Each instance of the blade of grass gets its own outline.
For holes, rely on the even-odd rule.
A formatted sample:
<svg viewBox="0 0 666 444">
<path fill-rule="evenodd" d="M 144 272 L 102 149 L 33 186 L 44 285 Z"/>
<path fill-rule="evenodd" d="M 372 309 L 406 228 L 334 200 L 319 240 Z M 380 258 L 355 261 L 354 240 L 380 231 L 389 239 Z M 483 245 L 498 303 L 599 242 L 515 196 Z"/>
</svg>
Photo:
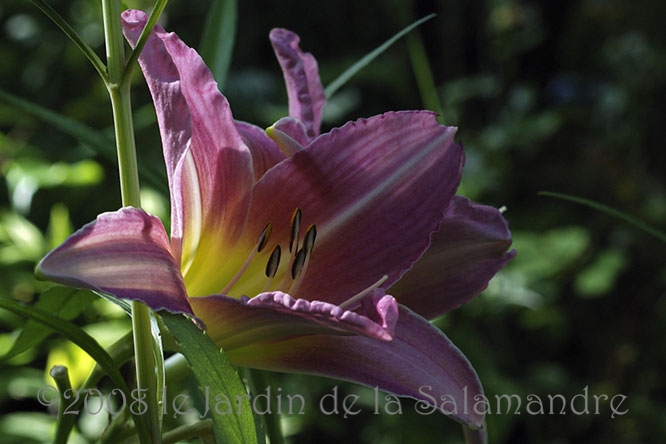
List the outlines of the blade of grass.
<svg viewBox="0 0 666 444">
<path fill-rule="evenodd" d="M 200 53 L 207 65 L 213 73 L 214 77 L 218 83 L 218 88 L 222 90 L 228 74 L 235 40 L 237 13 L 237 7 L 236 0 L 217 0 L 212 3 L 208 13 L 206 23 L 204 28 L 200 45 Z"/>
<path fill-rule="evenodd" d="M 438 114 L 438 120 L 440 124 L 444 124 L 443 119 L 443 111 L 433 76 L 421 37 L 418 33 L 407 35 L 407 42 L 410 59 L 422 102 L 425 108 L 433 111 Z"/>
<path fill-rule="evenodd" d="M 16 109 L 34 116 L 64 133 L 69 135 L 109 161 L 115 164 L 116 160 L 115 143 L 113 139 L 102 132 L 93 130 L 77 121 L 68 118 L 44 107 L 16 96 L 0 88 L 0 100 L 4 101 Z M 149 183 L 158 189 L 162 189 L 166 184 L 155 168 L 148 165 L 140 170 L 141 177 L 146 179 Z"/>
<path fill-rule="evenodd" d="M 130 391 L 115 362 L 105 350 L 101 347 L 97 341 L 76 325 L 53 316 L 49 313 L 6 299 L 0 299 L 0 307 L 12 312 L 27 319 L 31 319 L 41 323 L 55 330 L 64 337 L 77 345 L 92 357 L 104 370 L 114 383 L 129 399 Z M 147 431 L 145 422 L 141 420 L 140 415 L 134 415 L 135 423 L 140 436 L 147 436 Z"/>
<path fill-rule="evenodd" d="M 640 229 L 666 243 L 666 233 L 656 229 L 640 220 L 632 216 L 626 214 L 600 203 L 587 199 L 560 193 L 543 191 L 538 193 L 540 195 L 552 197 L 576 203 L 590 207 L 614 217 L 622 220 Z"/>
<path fill-rule="evenodd" d="M 131 75 L 137 64 L 138 59 L 154 27 L 165 8 L 169 0 L 158 0 L 150 14 L 147 22 L 139 38 L 135 47 L 130 54 L 126 63 L 124 71 L 122 75 L 121 84 L 124 84 L 131 80 Z"/>
<path fill-rule="evenodd" d="M 390 47 L 399 39 L 423 23 L 435 17 L 437 14 L 430 14 L 418 20 L 400 31 L 374 50 L 366 55 L 346 70 L 326 87 L 325 90 L 326 97 L 329 98 L 352 77 Z"/>
<path fill-rule="evenodd" d="M 78 34 L 65 19 L 60 16 L 54 9 L 43 0 L 31 0 L 34 5 L 38 8 L 58 26 L 83 53 L 91 63 L 105 83 L 108 81 L 108 75 L 106 66 L 92 49 Z"/>
</svg>

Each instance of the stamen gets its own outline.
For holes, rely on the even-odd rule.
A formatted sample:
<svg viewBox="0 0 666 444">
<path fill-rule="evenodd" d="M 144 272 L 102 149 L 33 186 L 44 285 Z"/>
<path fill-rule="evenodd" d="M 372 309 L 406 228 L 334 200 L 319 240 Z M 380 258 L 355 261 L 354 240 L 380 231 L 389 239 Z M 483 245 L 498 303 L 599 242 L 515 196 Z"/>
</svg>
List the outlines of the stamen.
<svg viewBox="0 0 666 444">
<path fill-rule="evenodd" d="M 304 240 L 304 247 L 302 247 L 306 250 L 306 254 L 309 256 L 312 250 L 313 250 L 314 244 L 316 237 L 317 232 L 316 227 L 315 225 L 311 225 L 308 229 Z"/>
<path fill-rule="evenodd" d="M 346 301 L 339 305 L 339 307 L 345 310 L 352 310 L 356 308 L 360 305 L 360 301 L 365 297 L 371 293 L 388 279 L 388 275 L 385 275 L 375 283 L 367 288 L 358 293 Z"/>
<path fill-rule="evenodd" d="M 234 277 L 230 280 L 227 284 L 220 292 L 221 294 L 225 294 L 229 292 L 242 276 L 246 270 L 253 259 L 256 253 L 262 251 L 265 246 L 272 231 L 272 224 L 268 223 L 260 235 L 254 249 L 252 249 L 246 260 Z"/>
<path fill-rule="evenodd" d="M 314 245 L 316 237 L 316 225 L 311 225 L 308 229 L 305 236 L 303 248 L 299 250 L 292 266 L 292 277 L 293 281 L 288 291 L 289 294 L 294 295 L 300 286 L 306 272 Z"/>
<path fill-rule="evenodd" d="M 261 236 L 260 234 L 257 250 L 257 252 L 261 252 L 263 250 L 267 243 L 269 239 L 272 232 L 272 224 L 269 222 L 266 226 L 262 232 Z"/>
<path fill-rule="evenodd" d="M 281 247 L 278 245 L 276 245 L 273 250 L 270 256 L 266 266 L 265 273 L 268 278 L 272 278 L 276 275 L 280 260 L 281 254 Z"/>
<path fill-rule="evenodd" d="M 270 256 L 266 266 L 265 273 L 268 279 L 261 292 L 266 292 L 272 283 L 273 279 L 277 272 L 279 266 L 281 255 L 281 247 L 278 245 L 276 245 L 273 250 Z"/>
<path fill-rule="evenodd" d="M 307 254 L 304 248 L 301 248 L 297 253 L 293 264 L 291 269 L 291 273 L 292 279 L 296 280 L 296 278 L 302 270 L 305 263 L 306 255 Z"/>
<path fill-rule="evenodd" d="M 290 253 L 295 252 L 298 248 L 298 238 L 300 230 L 300 224 L 302 216 L 302 212 L 301 212 L 300 208 L 297 208 L 294 213 L 291 220 L 291 229 L 289 249 Z"/>
</svg>

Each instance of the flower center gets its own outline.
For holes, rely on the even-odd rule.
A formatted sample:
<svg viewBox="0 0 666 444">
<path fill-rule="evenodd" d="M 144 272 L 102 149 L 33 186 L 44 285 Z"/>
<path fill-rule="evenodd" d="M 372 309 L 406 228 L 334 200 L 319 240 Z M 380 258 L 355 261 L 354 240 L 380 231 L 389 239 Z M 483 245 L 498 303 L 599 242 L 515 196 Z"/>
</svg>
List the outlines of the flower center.
<svg viewBox="0 0 666 444">
<path fill-rule="evenodd" d="M 236 273 L 221 290 L 221 294 L 237 296 L 245 295 L 254 296 L 260 292 L 275 291 L 281 291 L 293 295 L 297 292 L 304 277 L 313 251 L 317 232 L 315 224 L 310 225 L 301 239 L 301 229 L 302 211 L 297 207 L 291 219 L 288 249 L 289 257 L 284 257 L 281 245 L 275 242 L 272 249 L 268 249 L 273 231 L 273 225 L 269 222 L 258 237 L 257 241 L 243 264 L 239 267 Z M 257 267 L 263 259 L 265 265 L 261 265 L 264 277 L 260 277 Z M 263 289 L 261 284 L 257 285 L 259 278 L 263 283 Z M 271 252 L 266 260 L 267 251 Z"/>
</svg>

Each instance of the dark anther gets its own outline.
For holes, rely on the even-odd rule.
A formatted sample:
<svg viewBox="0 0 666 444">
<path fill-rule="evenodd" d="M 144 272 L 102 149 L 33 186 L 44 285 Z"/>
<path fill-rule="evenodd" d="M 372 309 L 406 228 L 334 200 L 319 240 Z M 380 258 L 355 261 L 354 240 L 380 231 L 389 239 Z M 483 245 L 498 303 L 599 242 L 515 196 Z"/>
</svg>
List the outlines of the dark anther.
<svg viewBox="0 0 666 444">
<path fill-rule="evenodd" d="M 281 249 L 279 245 L 276 245 L 271 254 L 268 261 L 266 266 L 265 273 L 268 278 L 273 278 L 277 272 L 280 261 L 281 253 Z"/>
<path fill-rule="evenodd" d="M 298 239 L 300 229 L 300 225 L 302 214 L 300 208 L 297 208 L 294 213 L 291 220 L 291 230 L 290 239 L 289 250 L 291 253 L 294 249 Z"/>
<path fill-rule="evenodd" d="M 259 238 L 257 250 L 257 252 L 261 252 L 265 247 L 269 239 L 272 232 L 272 224 L 268 223 L 262 232 Z"/>
<path fill-rule="evenodd" d="M 307 254 L 305 248 L 301 248 L 297 253 L 292 266 L 291 273 L 292 279 L 295 279 L 302 270 L 304 266 Z"/>
</svg>

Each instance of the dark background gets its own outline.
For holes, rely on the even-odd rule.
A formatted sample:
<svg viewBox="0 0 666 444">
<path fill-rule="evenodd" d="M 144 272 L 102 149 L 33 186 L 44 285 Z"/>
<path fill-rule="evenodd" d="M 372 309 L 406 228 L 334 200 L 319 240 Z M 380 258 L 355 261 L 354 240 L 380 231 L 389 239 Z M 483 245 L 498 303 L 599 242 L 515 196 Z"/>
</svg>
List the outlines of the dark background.
<svg viewBox="0 0 666 444">
<path fill-rule="evenodd" d="M 600 210 L 538 194 L 548 190 L 595 200 L 662 230 L 666 227 L 665 141 L 666 105 L 666 3 L 660 0 L 514 1 L 510 0 L 266 2 L 247 0 L 238 5 L 237 34 L 230 74 L 223 87 L 236 117 L 266 127 L 286 113 L 286 99 L 280 71 L 267 38 L 271 27 L 286 27 L 301 35 L 301 47 L 317 56 L 324 85 L 413 20 L 434 12 L 438 16 L 389 49 L 335 94 L 326 111 L 325 128 L 390 110 L 436 107 L 439 99 L 442 122 L 459 127 L 458 138 L 465 146 L 467 161 L 460 193 L 492 206 L 505 206 L 518 255 L 477 300 L 435 321 L 472 361 L 491 400 L 497 394 L 518 394 L 524 402 L 521 414 L 490 414 L 487 419 L 491 443 L 657 443 L 666 439 L 665 335 L 666 331 L 666 243 Z M 0 90 L 72 119 L 96 134 L 98 143 L 84 142 L 1 95 L 0 106 L 0 297 L 33 301 L 41 287 L 31 276 L 35 262 L 73 229 L 120 205 L 111 129 L 111 111 L 104 86 L 78 49 L 28 1 L 4 0 L 0 5 Z M 460 427 L 440 415 L 416 415 L 411 401 L 403 400 L 404 415 L 376 415 L 370 406 L 354 417 L 326 416 L 312 409 L 305 416 L 291 416 L 284 424 L 290 442 L 349 443 L 460 442 Z M 0 431 L 18 442 L 37 442 L 52 421 L 33 398 L 54 353 L 68 348 L 57 335 L 0 367 Z M 138 148 L 146 205 L 159 216 L 167 215 L 166 186 L 154 113 L 143 80 L 138 76 L 133 90 Z M 197 48 L 209 2 L 171 0 L 162 24 Z M 98 1 L 50 1 L 102 56 L 101 14 Z M 343 392 L 372 398 L 372 391 L 320 378 L 272 375 L 274 384 L 288 393 L 308 393 L 313 401 L 338 385 Z M 75 320 L 82 325 L 101 325 L 103 330 L 126 328 L 126 319 L 97 300 Z M 562 394 L 568 401 L 587 390 L 591 413 L 548 414 L 547 395 Z M 0 311 L 0 352 L 8 351 L 24 321 Z M 593 395 L 627 396 L 615 418 L 606 400 L 595 415 Z M 530 393 L 544 399 L 546 414 L 532 415 L 523 409 Z M 430 70 L 436 89 L 420 93 L 415 73 Z M 32 436 L 22 436 L 7 424 L 18 424 L 28 417 Z M 427 65 L 411 62 L 420 47 L 424 48 Z M 147 9 L 150 5 L 135 1 L 131 6 Z"/>
</svg>

